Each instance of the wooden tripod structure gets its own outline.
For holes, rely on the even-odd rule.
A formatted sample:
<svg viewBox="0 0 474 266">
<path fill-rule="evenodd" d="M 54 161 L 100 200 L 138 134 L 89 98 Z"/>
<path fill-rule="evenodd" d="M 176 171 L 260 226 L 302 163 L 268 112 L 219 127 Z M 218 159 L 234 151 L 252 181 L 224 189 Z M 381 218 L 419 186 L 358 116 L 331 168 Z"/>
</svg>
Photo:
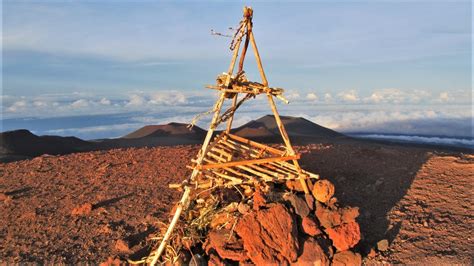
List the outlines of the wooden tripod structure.
<svg viewBox="0 0 474 266">
<path fill-rule="evenodd" d="M 305 193 L 309 193 L 308 185 L 311 186 L 311 178 L 317 179 L 318 175 L 302 170 L 298 162 L 300 155 L 295 153 L 287 133 L 281 120 L 274 101 L 274 96 L 287 102 L 282 95 L 283 89 L 269 87 L 257 47 L 252 29 L 253 9 L 245 6 L 242 19 L 232 42 L 231 47 L 233 54 L 228 71 L 217 77 L 217 84 L 207 88 L 219 90 L 219 97 L 213 108 L 213 117 L 208 131 L 201 148 L 196 158 L 192 160 L 192 166 L 187 166 L 193 170 L 190 176 L 181 184 L 170 185 L 170 187 L 178 187 L 184 190 L 183 196 L 178 204 L 171 222 L 157 250 L 149 256 L 153 257 L 150 265 L 155 265 L 162 254 L 167 244 L 175 226 L 184 210 L 188 209 L 190 197 L 193 190 L 206 189 L 217 186 L 230 187 L 239 185 L 243 187 L 262 182 L 285 182 L 289 180 L 299 180 Z M 237 136 L 230 133 L 234 114 L 237 109 L 243 102 L 260 94 L 266 94 L 269 103 L 285 146 L 284 151 Z M 243 70 L 243 65 L 250 42 L 258 67 L 262 83 L 248 81 Z M 214 133 L 218 125 L 223 122 L 227 122 L 226 130 L 213 138 Z M 221 114 L 222 105 L 226 99 L 233 100 L 230 108 Z M 234 76 L 234 71 L 240 49 L 241 51 L 237 72 Z M 238 101 L 239 94 L 246 94 L 243 98 Z"/>
</svg>

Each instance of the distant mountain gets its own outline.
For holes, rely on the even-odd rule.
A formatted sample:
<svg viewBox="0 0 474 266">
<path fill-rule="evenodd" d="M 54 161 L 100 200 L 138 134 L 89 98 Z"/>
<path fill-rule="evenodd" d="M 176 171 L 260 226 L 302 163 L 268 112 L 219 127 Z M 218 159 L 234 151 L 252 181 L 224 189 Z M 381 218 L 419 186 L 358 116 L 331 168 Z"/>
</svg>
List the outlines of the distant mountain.
<svg viewBox="0 0 474 266">
<path fill-rule="evenodd" d="M 0 151 L 3 156 L 8 155 L 30 157 L 37 156 L 43 154 L 49 154 L 53 155 L 64 154 L 88 150 L 91 148 L 91 143 L 88 142 L 75 137 L 45 136 L 38 136 L 25 129 L 19 129 L 21 130 L 7 131 L 0 134 Z"/>
<path fill-rule="evenodd" d="M 187 124 L 179 123 L 173 123 L 175 122 L 164 125 L 151 125 L 145 126 L 133 132 L 122 137 L 122 138 L 127 139 L 146 138 L 155 137 L 168 137 L 177 136 L 182 137 L 202 139 L 206 135 L 206 131 L 196 126 L 194 126 L 190 129 Z"/>
<path fill-rule="evenodd" d="M 298 117 L 282 116 L 280 117 L 292 142 L 297 143 L 303 143 L 321 141 L 322 139 L 337 138 L 345 137 L 345 135 L 316 124 L 306 119 Z M 232 130 L 232 133 L 247 138 L 264 142 L 281 142 L 281 136 L 277 125 L 273 115 L 267 115 L 256 120 L 253 120 L 239 127 Z"/>
<path fill-rule="evenodd" d="M 0 133 L 0 161 L 17 160 L 45 154 L 57 155 L 83 151 L 104 150 L 118 148 L 165 146 L 196 144 L 201 144 L 207 132 L 207 131 L 195 126 L 189 130 L 187 124 L 177 123 L 171 123 L 164 125 L 151 125 L 145 126 L 120 138 L 87 141 L 74 137 L 46 136 L 38 136 L 25 129 Z M 303 118 L 282 116 L 281 118 L 290 137 L 292 143 L 299 144 L 318 142 L 334 138 L 346 137 L 345 136 L 332 130 L 323 127 Z M 268 115 L 248 123 L 232 130 L 234 134 L 257 141 L 273 143 L 282 141 L 278 128 L 273 116 Z"/>
</svg>

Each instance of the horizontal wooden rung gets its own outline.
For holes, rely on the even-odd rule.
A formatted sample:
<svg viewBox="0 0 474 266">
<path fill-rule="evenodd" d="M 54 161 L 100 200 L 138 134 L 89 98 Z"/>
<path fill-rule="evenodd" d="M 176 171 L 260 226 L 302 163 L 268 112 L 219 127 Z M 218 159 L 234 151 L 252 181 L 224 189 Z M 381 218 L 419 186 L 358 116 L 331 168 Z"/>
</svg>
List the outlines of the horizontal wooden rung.
<svg viewBox="0 0 474 266">
<path fill-rule="evenodd" d="M 197 166 L 197 169 L 203 169 L 222 168 L 235 166 L 244 165 L 260 164 L 277 161 L 285 161 L 299 159 L 300 155 L 298 154 L 296 155 L 277 157 L 264 158 L 260 159 L 246 160 L 227 162 L 223 163 L 209 164 Z"/>
</svg>

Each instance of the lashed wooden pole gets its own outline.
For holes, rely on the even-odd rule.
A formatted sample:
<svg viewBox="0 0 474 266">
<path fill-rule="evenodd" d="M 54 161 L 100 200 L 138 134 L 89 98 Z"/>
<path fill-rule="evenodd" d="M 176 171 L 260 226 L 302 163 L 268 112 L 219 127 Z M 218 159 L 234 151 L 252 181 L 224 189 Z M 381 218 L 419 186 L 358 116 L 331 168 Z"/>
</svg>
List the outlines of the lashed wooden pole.
<svg viewBox="0 0 474 266">
<path fill-rule="evenodd" d="M 292 155 L 295 155 L 295 151 L 294 151 L 289 138 L 280 117 L 275 104 L 272 93 L 267 93 L 267 97 L 271 107 L 279 130 L 288 152 Z M 253 49 L 257 64 L 263 84 L 268 88 L 268 83 L 263 67 L 261 60 L 255 40 L 252 29 L 252 22 L 249 22 L 248 33 Z M 300 177 L 300 181 L 303 189 L 306 194 L 309 194 L 309 190 L 306 182 L 306 178 L 302 171 L 300 166 L 296 158 L 293 163 L 297 169 Z"/>
<path fill-rule="evenodd" d="M 237 73 L 241 73 L 243 71 L 243 67 L 245 58 L 249 43 L 248 28 L 248 26 L 250 22 L 251 17 L 251 13 L 250 12 L 246 12 L 247 10 L 245 7 L 244 9 L 245 27 L 244 27 L 247 31 L 243 48 L 242 47 L 242 52 L 240 56 L 239 65 Z M 229 117 L 227 124 L 226 133 L 230 133 L 233 121 L 234 113 Z M 236 94 L 233 96 L 232 107 L 233 108 L 235 108 L 237 103 L 238 97 L 238 93 L 234 93 Z M 241 41 L 240 39 L 239 44 Z"/>
</svg>

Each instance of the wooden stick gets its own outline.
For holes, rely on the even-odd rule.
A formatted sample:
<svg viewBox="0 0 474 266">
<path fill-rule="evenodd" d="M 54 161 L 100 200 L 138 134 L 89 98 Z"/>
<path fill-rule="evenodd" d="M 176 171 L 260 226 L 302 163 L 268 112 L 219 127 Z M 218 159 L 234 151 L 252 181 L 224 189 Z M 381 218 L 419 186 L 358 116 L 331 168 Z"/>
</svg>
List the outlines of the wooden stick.
<svg viewBox="0 0 474 266">
<path fill-rule="evenodd" d="M 260 159 L 248 160 L 237 161 L 222 163 L 212 164 L 198 165 L 197 164 L 196 169 L 202 170 L 214 168 L 219 168 L 235 166 L 244 165 L 258 164 L 270 162 L 275 161 L 281 161 L 294 160 L 299 159 L 299 155 L 289 155 L 291 156 L 273 157 Z"/>
<path fill-rule="evenodd" d="M 246 54 L 249 43 L 249 39 L 248 30 L 250 21 L 248 19 L 246 23 L 247 30 L 246 39 L 245 37 L 244 47 L 242 49 L 242 53 L 240 57 L 239 64 L 238 73 L 242 72 L 243 71 L 243 67 Z"/>
<path fill-rule="evenodd" d="M 169 226 L 157 251 L 156 251 L 151 263 L 151 266 L 154 266 L 164 250 L 166 246 L 183 209 L 183 207 L 188 200 L 191 188 L 187 185 L 177 209 Z M 215 124 L 219 116 L 220 111 L 223 103 L 225 99 L 225 95 L 222 91 L 220 97 L 215 105 L 214 111 L 215 111 L 211 124 L 206 136 L 198 157 L 196 161 L 197 166 L 201 165 L 207 151 L 208 146 L 217 125 Z M 196 166 L 191 175 L 188 179 L 188 182 L 194 180 L 199 172 Z"/>
<path fill-rule="evenodd" d="M 277 124 L 279 130 L 287 149 L 290 153 L 291 154 L 295 154 L 295 152 L 292 147 L 290 140 L 285 129 L 278 112 L 272 95 L 267 93 L 267 97 L 269 102 Z M 306 183 L 306 179 L 301 177 L 300 181 L 305 194 L 309 194 L 309 190 Z M 293 162 L 299 174 L 302 175 L 301 168 L 299 165 L 298 161 L 295 159 Z"/>
<path fill-rule="evenodd" d="M 250 165 L 247 166 L 243 165 L 238 165 L 236 167 L 246 171 L 259 177 L 263 178 L 265 182 L 270 182 L 274 180 L 274 178 L 263 173 L 257 171 L 250 168 Z"/>
<path fill-rule="evenodd" d="M 166 232 L 160 245 L 155 253 L 151 262 L 150 265 L 153 266 L 157 263 L 158 260 L 165 248 L 174 229 L 183 209 L 183 208 L 187 207 L 188 202 L 191 189 L 189 186 L 185 186 L 185 189 L 182 197 L 180 201 L 179 202 L 172 220 Z"/>
<path fill-rule="evenodd" d="M 229 134 L 231 129 L 234 116 L 234 112 L 229 118 L 227 122 L 227 127 L 225 132 Z M 235 107 L 237 103 L 238 95 L 238 93 L 235 93 L 234 97 L 233 95 L 232 104 L 232 108 L 236 108 Z"/>
<path fill-rule="evenodd" d="M 250 41 L 252 45 L 254 53 L 257 63 L 260 74 L 263 83 L 267 88 L 268 86 L 268 82 L 266 77 L 258 50 L 253 33 L 252 28 L 252 23 L 250 20 L 250 22 L 248 25 L 248 32 L 247 34 L 249 35 Z"/>
<path fill-rule="evenodd" d="M 248 145 L 260 148 L 263 148 L 272 153 L 279 155 L 284 155 L 285 153 L 285 152 L 274 148 L 260 143 L 255 142 L 233 134 L 228 134 L 228 135 L 230 138 L 245 144 L 249 144 Z"/>
</svg>

